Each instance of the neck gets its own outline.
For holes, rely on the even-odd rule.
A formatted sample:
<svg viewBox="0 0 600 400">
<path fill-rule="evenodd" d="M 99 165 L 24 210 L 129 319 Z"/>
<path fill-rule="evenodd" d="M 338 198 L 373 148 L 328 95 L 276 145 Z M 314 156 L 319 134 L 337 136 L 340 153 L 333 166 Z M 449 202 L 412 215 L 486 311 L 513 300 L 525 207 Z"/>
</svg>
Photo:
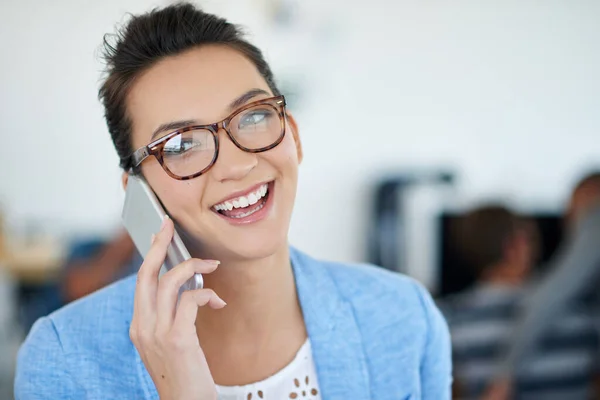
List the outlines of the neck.
<svg viewBox="0 0 600 400">
<path fill-rule="evenodd" d="M 486 269 L 481 278 L 481 281 L 490 284 L 496 284 L 514 286 L 518 286 L 524 284 L 526 280 L 526 277 L 522 269 L 508 262 L 502 262 L 490 267 Z"/>
<path fill-rule="evenodd" d="M 212 289 L 227 302 L 227 306 L 220 310 L 213 310 L 207 307 L 199 308 L 196 325 L 199 338 L 204 346 L 241 346 L 246 345 L 258 348 L 265 346 L 272 338 L 272 334 L 299 327 L 298 322 L 303 326 L 303 320 L 297 296 L 293 273 L 289 256 L 289 250 L 286 244 L 281 250 L 270 256 L 262 259 L 239 261 L 224 261 L 215 272 L 204 276 L 205 287 Z"/>
</svg>

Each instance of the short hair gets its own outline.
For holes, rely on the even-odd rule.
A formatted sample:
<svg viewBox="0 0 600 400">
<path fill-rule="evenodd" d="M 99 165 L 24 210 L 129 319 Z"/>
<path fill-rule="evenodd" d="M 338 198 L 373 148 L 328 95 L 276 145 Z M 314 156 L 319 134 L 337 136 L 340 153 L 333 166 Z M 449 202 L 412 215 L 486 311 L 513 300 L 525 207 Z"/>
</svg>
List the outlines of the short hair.
<svg viewBox="0 0 600 400">
<path fill-rule="evenodd" d="M 465 260 L 474 271 L 478 275 L 492 265 L 502 261 L 505 255 L 505 249 L 510 240 L 514 238 L 517 233 L 523 226 L 523 220 L 504 206 L 491 204 L 479 207 L 468 212 L 465 216 L 454 223 L 451 229 L 453 237 L 452 243 L 456 245 L 458 250 Z"/>
</svg>

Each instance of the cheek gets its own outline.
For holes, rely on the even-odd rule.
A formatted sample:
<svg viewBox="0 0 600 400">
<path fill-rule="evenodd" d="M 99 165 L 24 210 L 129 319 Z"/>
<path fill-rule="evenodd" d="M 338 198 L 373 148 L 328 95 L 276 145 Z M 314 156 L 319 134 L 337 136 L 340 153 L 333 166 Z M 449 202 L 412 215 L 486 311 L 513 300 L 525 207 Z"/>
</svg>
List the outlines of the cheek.
<svg viewBox="0 0 600 400">
<path fill-rule="evenodd" d="M 170 177 L 164 172 L 160 166 L 158 170 L 149 166 L 148 170 L 144 170 L 144 175 L 152 188 L 166 209 L 169 215 L 179 222 L 186 220 L 188 216 L 196 213 L 198 209 L 198 205 L 201 204 L 201 197 L 204 192 L 205 180 L 200 177 L 192 180 L 182 181 L 176 180 Z"/>
<path fill-rule="evenodd" d="M 297 169 L 298 163 L 298 150 L 294 139 L 291 133 L 287 133 L 284 138 L 284 139 L 280 144 L 275 150 L 274 154 L 281 165 L 282 168 L 291 169 Z"/>
<path fill-rule="evenodd" d="M 286 135 L 285 139 L 282 142 L 269 157 L 269 162 L 279 174 L 283 184 L 281 187 L 283 190 L 281 193 L 284 197 L 293 203 L 295 196 L 298 177 L 298 158 L 296 144 L 292 137 Z"/>
<path fill-rule="evenodd" d="M 168 185 L 161 188 L 159 195 L 163 201 L 164 204 L 173 218 L 178 219 L 189 213 L 189 208 L 193 203 L 189 201 L 193 196 L 188 192 L 190 192 L 189 188 L 183 187 L 179 185 Z"/>
</svg>

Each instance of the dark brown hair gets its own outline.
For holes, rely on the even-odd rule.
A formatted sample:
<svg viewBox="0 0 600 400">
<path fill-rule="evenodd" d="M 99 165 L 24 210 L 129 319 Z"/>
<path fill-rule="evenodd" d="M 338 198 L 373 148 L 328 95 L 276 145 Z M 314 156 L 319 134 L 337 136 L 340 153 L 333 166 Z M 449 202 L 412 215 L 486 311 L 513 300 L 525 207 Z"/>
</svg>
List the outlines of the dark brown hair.
<svg viewBox="0 0 600 400">
<path fill-rule="evenodd" d="M 485 205 L 468 212 L 464 217 L 456 222 L 452 228 L 453 242 L 470 267 L 478 274 L 488 267 L 499 262 L 504 258 L 505 250 L 510 240 L 514 238 L 518 231 L 524 228 L 524 221 L 505 207 L 498 205 Z"/>
<path fill-rule="evenodd" d="M 125 26 L 119 29 L 116 34 L 108 34 L 104 36 L 103 56 L 106 62 L 106 77 L 99 91 L 99 97 L 104 106 L 106 123 L 120 160 L 120 166 L 126 171 L 132 168 L 131 121 L 126 110 L 126 98 L 137 77 L 160 60 L 206 44 L 221 44 L 232 48 L 242 53 L 255 65 L 275 96 L 281 94 L 276 86 L 271 69 L 258 48 L 246 41 L 240 28 L 224 19 L 205 12 L 188 3 L 180 3 L 159 9 L 155 9 L 145 14 L 132 17 Z"/>
<path fill-rule="evenodd" d="M 578 181 L 573 191 L 574 192 L 585 187 L 592 187 L 600 191 L 600 171 L 593 171 L 589 172 Z"/>
</svg>

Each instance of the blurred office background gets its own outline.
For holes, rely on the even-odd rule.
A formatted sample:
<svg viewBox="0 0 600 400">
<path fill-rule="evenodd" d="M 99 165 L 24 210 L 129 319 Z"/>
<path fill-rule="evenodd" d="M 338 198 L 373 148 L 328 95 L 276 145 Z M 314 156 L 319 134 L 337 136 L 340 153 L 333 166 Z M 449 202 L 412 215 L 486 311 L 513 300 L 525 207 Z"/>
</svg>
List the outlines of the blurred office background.
<svg viewBox="0 0 600 400">
<path fill-rule="evenodd" d="M 421 280 L 436 295 L 443 294 L 444 220 L 490 198 L 548 223 L 544 234 L 549 243 L 560 239 L 560 218 L 573 185 L 581 174 L 600 165 L 600 51 L 600 3 L 596 1 L 435 1 L 203 0 L 195 3 L 245 26 L 252 41 L 264 50 L 300 127 L 304 156 L 290 238 L 293 244 L 315 256 L 344 261 L 378 261 Z M 0 354 L 14 354 L 28 326 L 23 323 L 23 304 L 56 284 L 73 240 L 84 237 L 110 238 L 118 228 L 123 197 L 118 160 L 107 132 L 97 94 L 103 66 L 98 54 L 103 35 L 128 19 L 125 13 L 139 13 L 171 2 L 138 0 L 75 1 L 3 0 L 0 4 L 0 137 L 0 203 L 2 230 L 0 281 Z M 0 398 L 9 398 L 14 355 L 0 360 Z"/>
</svg>

